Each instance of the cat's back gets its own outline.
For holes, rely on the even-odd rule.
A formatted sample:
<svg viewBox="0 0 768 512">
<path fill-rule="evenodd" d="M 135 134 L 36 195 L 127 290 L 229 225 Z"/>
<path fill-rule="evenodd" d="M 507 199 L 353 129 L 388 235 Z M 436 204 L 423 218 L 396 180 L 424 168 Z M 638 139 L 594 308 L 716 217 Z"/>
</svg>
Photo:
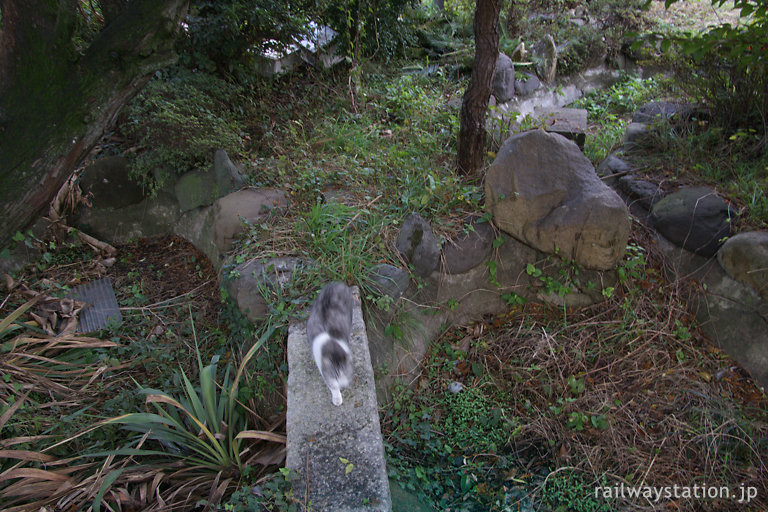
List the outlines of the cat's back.
<svg viewBox="0 0 768 512">
<path fill-rule="evenodd" d="M 318 334 L 325 332 L 338 339 L 348 341 L 351 329 L 353 300 L 351 289 L 342 282 L 330 282 L 319 293 L 312 307 L 307 324 L 307 336 L 311 342 Z"/>
</svg>

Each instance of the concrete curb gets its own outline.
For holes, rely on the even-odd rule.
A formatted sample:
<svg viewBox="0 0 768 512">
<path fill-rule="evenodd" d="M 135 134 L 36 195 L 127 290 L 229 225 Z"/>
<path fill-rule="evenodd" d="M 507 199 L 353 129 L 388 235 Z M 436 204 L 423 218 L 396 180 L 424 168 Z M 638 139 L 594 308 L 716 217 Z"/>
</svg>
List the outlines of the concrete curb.
<svg viewBox="0 0 768 512">
<path fill-rule="evenodd" d="M 294 496 L 310 505 L 312 511 L 354 512 L 359 511 L 391 512 L 391 500 L 377 407 L 376 393 L 366 331 L 360 306 L 359 290 L 353 288 L 355 303 L 350 346 L 353 356 L 355 376 L 352 386 L 342 390 L 343 404 L 337 407 L 332 404 L 330 393 L 313 361 L 304 323 L 290 325 L 287 352 L 289 369 L 287 407 L 287 450 L 286 467 L 297 473 L 298 477 L 293 486 Z"/>
</svg>

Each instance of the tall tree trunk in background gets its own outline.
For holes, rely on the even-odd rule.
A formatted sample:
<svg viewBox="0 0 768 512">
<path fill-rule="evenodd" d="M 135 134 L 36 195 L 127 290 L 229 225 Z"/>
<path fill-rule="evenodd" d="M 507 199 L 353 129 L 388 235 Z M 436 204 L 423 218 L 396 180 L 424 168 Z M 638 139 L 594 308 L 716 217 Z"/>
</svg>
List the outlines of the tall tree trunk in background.
<svg viewBox="0 0 768 512">
<path fill-rule="evenodd" d="M 459 133 L 457 162 L 459 171 L 466 175 L 477 172 L 483 165 L 486 132 L 485 127 L 486 116 L 491 93 L 492 82 L 499 53 L 499 32 L 498 28 L 499 16 L 502 0 L 477 0 L 474 22 L 475 53 L 470 83 L 463 98 L 460 119 L 461 124 Z"/>
<path fill-rule="evenodd" d="M 131 0 L 96 37 L 82 57 L 74 51 L 72 40 L 77 20 L 77 0 L 0 0 L 2 31 L 0 35 L 0 247 L 7 245 L 16 231 L 23 229 L 43 210 L 76 166 L 90 151 L 127 101 L 141 89 L 154 71 L 175 61 L 173 46 L 189 0 Z M 102 4 L 119 5 L 118 0 L 113 0 Z"/>
<path fill-rule="evenodd" d="M 519 14 L 516 8 L 516 0 L 507 0 L 508 2 L 506 13 L 506 23 L 507 33 L 512 40 L 520 35 L 520 28 L 518 16 Z"/>
</svg>

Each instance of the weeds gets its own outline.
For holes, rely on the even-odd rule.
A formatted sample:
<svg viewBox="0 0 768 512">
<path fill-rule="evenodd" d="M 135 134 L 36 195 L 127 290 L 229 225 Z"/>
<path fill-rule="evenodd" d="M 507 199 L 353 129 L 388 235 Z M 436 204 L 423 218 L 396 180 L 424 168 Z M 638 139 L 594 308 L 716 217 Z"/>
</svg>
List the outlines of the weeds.
<svg viewBox="0 0 768 512">
<path fill-rule="evenodd" d="M 461 494 L 461 510 L 528 510 L 535 503 L 550 509 L 604 511 L 623 506 L 642 506 L 641 502 L 615 501 L 594 494 L 597 487 L 623 484 L 657 486 L 706 480 L 712 486 L 754 486 L 765 497 L 768 466 L 764 453 L 768 433 L 765 396 L 749 381 L 742 378 L 722 352 L 706 345 L 685 308 L 685 292 L 679 283 L 668 283 L 663 277 L 657 258 L 633 242 L 621 267 L 623 274 L 605 305 L 568 312 L 568 323 L 561 322 L 559 311 L 529 303 L 519 305 L 490 326 L 478 325 L 450 330 L 423 366 L 423 377 L 413 390 L 403 389 L 385 413 L 384 425 L 393 475 L 404 487 L 414 489 L 437 508 L 458 505 L 449 498 Z M 504 436 L 498 437 L 492 428 L 478 426 L 489 405 L 500 408 Z M 464 462 L 475 460 L 468 453 L 495 454 L 498 458 L 478 473 L 465 464 L 451 465 L 458 453 Z M 681 510 L 716 509 L 727 502 L 678 501 Z M 449 382 L 463 381 L 459 394 L 449 394 Z M 471 410 L 477 422 L 463 422 L 463 410 Z M 760 509 L 762 502 L 753 502 L 751 511 Z M 493 426 L 494 422 L 486 417 L 481 424 Z M 487 489 L 505 490 L 488 494 Z"/>
<path fill-rule="evenodd" d="M 154 191 L 161 188 L 176 175 L 211 163 L 215 150 L 224 149 L 234 156 L 242 147 L 245 127 L 242 123 L 250 104 L 242 89 L 225 81 L 203 73 L 196 73 L 180 68 L 175 68 L 165 74 L 159 73 L 150 83 L 127 107 L 121 116 L 121 129 L 134 149 L 131 159 L 131 172 L 136 181 Z"/>
<path fill-rule="evenodd" d="M 645 79 L 625 74 L 618 83 L 605 90 L 599 90 L 589 94 L 574 103 L 575 107 L 587 109 L 589 128 L 585 144 L 585 154 L 596 167 L 616 146 L 622 143 L 625 129 L 632 114 L 642 105 L 650 101 L 658 99 L 659 95 L 670 87 L 669 83 L 662 79 L 653 77 Z"/>
</svg>

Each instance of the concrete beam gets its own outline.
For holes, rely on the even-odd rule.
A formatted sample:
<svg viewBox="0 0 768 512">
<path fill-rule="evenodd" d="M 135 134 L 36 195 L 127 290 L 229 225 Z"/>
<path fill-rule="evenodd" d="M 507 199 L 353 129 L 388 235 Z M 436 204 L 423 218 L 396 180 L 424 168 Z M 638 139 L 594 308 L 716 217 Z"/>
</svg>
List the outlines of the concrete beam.
<svg viewBox="0 0 768 512">
<path fill-rule="evenodd" d="M 355 304 L 350 345 L 354 363 L 354 381 L 350 387 L 342 390 L 343 404 L 337 407 L 332 404 L 331 395 L 314 362 L 304 323 L 290 325 L 287 352 L 289 369 L 287 407 L 287 450 L 286 467 L 297 473 L 298 477 L 293 486 L 294 497 L 310 505 L 313 511 L 345 512 L 372 511 L 391 512 L 391 501 L 379 420 L 373 371 L 369 352 L 367 335 L 360 306 L 359 290 L 353 288 Z"/>
</svg>

